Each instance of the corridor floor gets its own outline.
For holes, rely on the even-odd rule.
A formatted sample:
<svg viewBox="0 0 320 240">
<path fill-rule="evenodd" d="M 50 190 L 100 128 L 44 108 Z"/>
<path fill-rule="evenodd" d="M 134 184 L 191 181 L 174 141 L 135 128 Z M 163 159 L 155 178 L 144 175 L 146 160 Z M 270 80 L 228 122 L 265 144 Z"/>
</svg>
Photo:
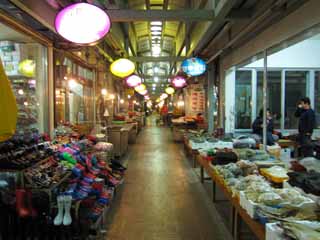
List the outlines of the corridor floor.
<svg viewBox="0 0 320 240">
<path fill-rule="evenodd" d="M 197 176 L 186 159 L 182 147 L 172 141 L 172 134 L 170 129 L 162 127 L 147 127 L 140 134 L 136 143 L 130 147 L 130 152 L 128 156 L 128 170 L 126 176 L 125 182 L 120 191 L 109 215 L 107 225 L 107 234 L 106 239 L 111 240 L 209 240 L 230 239 L 230 236 L 221 220 L 208 195 L 204 190 Z"/>
</svg>

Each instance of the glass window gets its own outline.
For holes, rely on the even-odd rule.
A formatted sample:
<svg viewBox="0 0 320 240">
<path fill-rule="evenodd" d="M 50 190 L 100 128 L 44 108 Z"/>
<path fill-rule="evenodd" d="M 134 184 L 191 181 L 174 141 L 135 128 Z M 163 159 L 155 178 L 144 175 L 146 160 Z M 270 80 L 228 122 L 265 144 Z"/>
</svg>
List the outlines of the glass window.
<svg viewBox="0 0 320 240">
<path fill-rule="evenodd" d="M 267 108 L 269 108 L 273 116 L 274 126 L 276 128 L 280 128 L 281 126 L 281 71 L 270 71 L 268 72 L 267 93 L 267 104 L 268 104 Z M 257 114 L 258 117 L 260 111 L 263 107 L 263 71 L 258 71 L 257 76 Z"/>
<path fill-rule="evenodd" d="M 251 87 L 252 72 L 250 71 L 237 71 L 236 74 L 236 86 L 235 93 L 236 91 L 235 106 L 235 125 L 236 129 L 250 129 L 251 127 L 251 109 L 252 89 L 251 91 L 252 85 Z"/>
<path fill-rule="evenodd" d="M 86 124 L 92 127 L 94 118 L 93 93 L 93 72 L 72 62 L 72 60 L 65 58 L 63 62 L 63 66 L 57 65 L 56 68 L 59 69 L 62 74 L 59 74 L 56 79 L 56 104 L 55 111 L 56 109 L 55 117 L 57 123 L 69 122 L 73 124 Z"/>
<path fill-rule="evenodd" d="M 24 39 L 21 34 L 21 41 L 17 42 L 0 40 L 0 57 L 8 77 L 15 95 L 18 107 L 17 133 L 21 134 L 30 132 L 31 131 L 48 132 L 48 102 L 46 97 L 47 95 L 47 48 L 37 43 L 32 43 L 28 40 L 29 43 L 22 43 Z M 8 28 L 8 31 L 12 32 L 13 35 L 18 33 Z M 0 29 L 7 28 L 3 25 L 0 25 Z"/>
<path fill-rule="evenodd" d="M 307 96 L 307 81 L 309 74 L 309 72 L 305 71 L 286 71 L 285 74 L 285 128 L 288 129 L 297 129 L 298 127 L 298 120 L 299 119 L 294 116 L 296 109 L 298 101 L 303 97 Z"/>
</svg>

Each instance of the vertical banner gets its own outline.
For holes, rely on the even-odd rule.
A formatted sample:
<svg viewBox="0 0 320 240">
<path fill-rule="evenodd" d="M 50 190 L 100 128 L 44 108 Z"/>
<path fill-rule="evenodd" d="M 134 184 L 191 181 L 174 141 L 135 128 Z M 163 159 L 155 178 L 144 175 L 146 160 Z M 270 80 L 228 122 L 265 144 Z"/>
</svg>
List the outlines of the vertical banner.
<svg viewBox="0 0 320 240">
<path fill-rule="evenodd" d="M 193 84 L 188 86 L 188 87 L 184 89 L 186 106 L 185 105 L 186 115 L 189 116 L 195 116 L 199 113 L 204 113 L 205 111 L 205 90 L 203 84 Z"/>
</svg>

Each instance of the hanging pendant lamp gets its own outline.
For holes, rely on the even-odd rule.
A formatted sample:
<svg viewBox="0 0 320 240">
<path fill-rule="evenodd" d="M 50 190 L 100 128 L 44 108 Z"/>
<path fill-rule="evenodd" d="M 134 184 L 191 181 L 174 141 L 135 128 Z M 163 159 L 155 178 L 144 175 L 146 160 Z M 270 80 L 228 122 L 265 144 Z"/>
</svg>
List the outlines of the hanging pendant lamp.
<svg viewBox="0 0 320 240">
<path fill-rule="evenodd" d="M 139 85 L 134 88 L 136 92 L 140 93 L 141 92 L 145 91 L 146 90 L 146 86 L 143 84 L 141 84 Z"/>
<path fill-rule="evenodd" d="M 166 93 L 170 95 L 174 94 L 175 93 L 175 89 L 171 87 L 167 87 L 165 90 Z"/>
<path fill-rule="evenodd" d="M 126 78 L 126 82 L 129 87 L 135 87 L 141 84 L 142 82 L 141 78 L 137 75 L 133 74 Z"/>
<path fill-rule="evenodd" d="M 91 45 L 98 42 L 100 40 L 109 32 L 111 26 L 111 22 L 109 17 L 105 11 L 94 5 L 86 3 L 76 3 L 68 6 L 64 8 L 56 15 L 55 22 L 55 26 L 56 30 L 62 37 L 71 42 L 79 44 L 87 44 Z"/>
<path fill-rule="evenodd" d="M 172 79 L 172 83 L 175 88 L 181 88 L 185 86 L 186 86 L 186 79 L 184 77 L 180 76 L 176 76 Z"/>
<path fill-rule="evenodd" d="M 128 59 L 124 58 L 120 58 L 112 63 L 110 67 L 110 70 L 112 74 L 121 78 L 125 78 L 134 73 L 135 69 L 135 64 L 131 61 Z"/>
</svg>

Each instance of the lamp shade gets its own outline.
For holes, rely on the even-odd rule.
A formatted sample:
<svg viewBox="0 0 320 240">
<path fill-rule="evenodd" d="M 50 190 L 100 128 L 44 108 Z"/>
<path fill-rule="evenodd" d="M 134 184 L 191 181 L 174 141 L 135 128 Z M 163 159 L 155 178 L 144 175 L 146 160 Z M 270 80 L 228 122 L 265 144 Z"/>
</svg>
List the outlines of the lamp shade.
<svg viewBox="0 0 320 240">
<path fill-rule="evenodd" d="M 137 75 L 133 74 L 135 75 L 132 75 L 126 78 L 126 82 L 129 87 L 135 87 L 141 84 L 142 82 L 141 78 Z"/>
<path fill-rule="evenodd" d="M 139 93 L 139 94 L 144 96 L 148 94 L 148 92 L 146 88 L 145 90 L 137 92 Z"/>
<path fill-rule="evenodd" d="M 110 70 L 113 75 L 123 78 L 127 77 L 132 74 L 135 70 L 135 64 L 131 61 L 129 59 L 121 58 L 112 63 L 110 67 Z"/>
<path fill-rule="evenodd" d="M 143 84 L 141 84 L 139 85 L 134 88 L 136 92 L 140 93 L 141 92 L 145 91 L 146 90 L 146 86 Z"/>
<path fill-rule="evenodd" d="M 181 65 L 182 71 L 186 73 L 187 75 L 194 76 L 198 76 L 203 74 L 206 70 L 206 64 L 202 59 L 198 58 L 190 58 L 185 60 L 184 60 Z"/>
<path fill-rule="evenodd" d="M 91 4 L 85 3 L 76 3 L 68 6 L 64 8 L 56 15 L 55 22 L 55 27 L 57 32 L 65 39 L 74 43 L 81 44 L 92 44 L 97 42 L 105 36 L 109 31 L 111 26 L 111 22 L 109 17 L 106 12 L 99 8 Z"/>
<path fill-rule="evenodd" d="M 171 87 L 167 87 L 165 90 L 166 93 L 170 95 L 174 94 L 175 93 L 175 89 Z"/>
<path fill-rule="evenodd" d="M 185 86 L 186 84 L 186 79 L 184 77 L 180 76 L 176 76 L 172 79 L 172 83 L 175 88 L 181 88 Z"/>
<path fill-rule="evenodd" d="M 163 100 L 167 98 L 168 98 L 168 94 L 164 93 L 162 95 L 161 93 L 160 99 Z"/>
</svg>

